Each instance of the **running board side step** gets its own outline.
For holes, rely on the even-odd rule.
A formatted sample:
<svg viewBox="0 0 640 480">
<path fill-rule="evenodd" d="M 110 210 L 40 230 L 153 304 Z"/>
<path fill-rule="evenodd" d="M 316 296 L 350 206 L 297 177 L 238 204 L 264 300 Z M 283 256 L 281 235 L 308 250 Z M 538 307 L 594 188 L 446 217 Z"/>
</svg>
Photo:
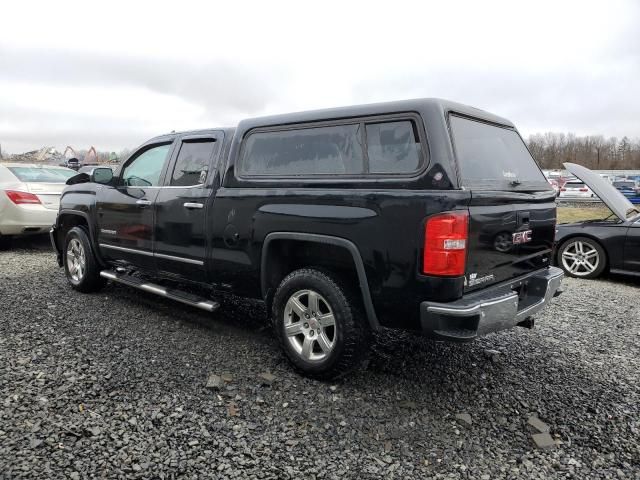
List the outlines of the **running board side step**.
<svg viewBox="0 0 640 480">
<path fill-rule="evenodd" d="M 217 310 L 220 306 L 218 302 L 207 300 L 201 297 L 179 290 L 166 288 L 149 282 L 146 282 L 138 278 L 126 275 L 123 275 L 111 270 L 104 270 L 100 272 L 100 276 L 109 280 L 142 290 L 151 293 L 161 296 L 198 308 L 211 312 Z"/>
</svg>

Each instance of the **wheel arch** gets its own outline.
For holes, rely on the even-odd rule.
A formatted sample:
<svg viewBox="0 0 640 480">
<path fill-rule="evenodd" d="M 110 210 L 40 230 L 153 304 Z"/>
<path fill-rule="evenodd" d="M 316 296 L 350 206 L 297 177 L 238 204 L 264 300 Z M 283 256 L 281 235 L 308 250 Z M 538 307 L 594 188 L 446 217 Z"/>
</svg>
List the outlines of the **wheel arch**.
<svg viewBox="0 0 640 480">
<path fill-rule="evenodd" d="M 272 232 L 265 237 L 261 254 L 260 271 L 260 281 L 262 297 L 270 305 L 275 289 L 281 280 L 295 268 L 287 268 L 287 264 L 283 266 L 278 261 L 284 259 L 278 245 L 288 247 L 292 245 L 301 248 L 305 244 L 310 245 L 314 248 L 333 249 L 346 261 L 347 257 L 351 262 L 352 273 L 357 280 L 359 286 L 361 298 L 368 323 L 372 330 L 380 330 L 380 325 L 372 301 L 363 260 L 356 245 L 349 240 L 339 237 L 317 234 L 293 232 Z M 310 267 L 313 263 L 305 265 L 298 265 Z"/>
<path fill-rule="evenodd" d="M 87 231 L 92 249 L 95 256 L 100 264 L 104 265 L 104 262 L 100 255 L 99 251 L 96 247 L 97 243 L 96 244 L 95 232 L 89 214 L 85 212 L 76 210 L 62 210 L 59 214 L 56 223 L 56 242 L 57 248 L 61 251 L 63 247 L 65 237 L 69 230 L 77 226 L 85 227 Z"/>
</svg>

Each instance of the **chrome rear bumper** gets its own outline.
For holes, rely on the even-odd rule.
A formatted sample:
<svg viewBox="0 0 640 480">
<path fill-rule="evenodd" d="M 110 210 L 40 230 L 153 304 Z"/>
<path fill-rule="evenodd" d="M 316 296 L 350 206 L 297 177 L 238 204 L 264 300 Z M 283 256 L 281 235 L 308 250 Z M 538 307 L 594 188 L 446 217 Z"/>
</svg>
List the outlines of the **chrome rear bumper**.
<svg viewBox="0 0 640 480">
<path fill-rule="evenodd" d="M 465 296 L 459 300 L 450 303 L 422 302 L 420 316 L 422 329 L 426 334 L 437 338 L 461 341 L 469 341 L 480 335 L 513 327 L 523 322 L 546 306 L 553 297 L 560 293 L 559 288 L 564 276 L 563 271 L 556 267 L 551 267 Z"/>
</svg>

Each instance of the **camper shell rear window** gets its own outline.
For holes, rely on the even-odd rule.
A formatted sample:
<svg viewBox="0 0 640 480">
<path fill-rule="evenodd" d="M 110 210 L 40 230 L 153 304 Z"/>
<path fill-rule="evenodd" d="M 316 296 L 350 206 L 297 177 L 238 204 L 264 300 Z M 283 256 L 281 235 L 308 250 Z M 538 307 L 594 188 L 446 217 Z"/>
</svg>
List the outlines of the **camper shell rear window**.
<svg viewBox="0 0 640 480">
<path fill-rule="evenodd" d="M 448 117 L 461 182 L 463 186 L 477 188 L 519 190 L 542 189 L 547 190 L 551 189 L 542 172 L 529 152 L 524 142 L 516 130 L 509 128 L 453 114 Z"/>
</svg>

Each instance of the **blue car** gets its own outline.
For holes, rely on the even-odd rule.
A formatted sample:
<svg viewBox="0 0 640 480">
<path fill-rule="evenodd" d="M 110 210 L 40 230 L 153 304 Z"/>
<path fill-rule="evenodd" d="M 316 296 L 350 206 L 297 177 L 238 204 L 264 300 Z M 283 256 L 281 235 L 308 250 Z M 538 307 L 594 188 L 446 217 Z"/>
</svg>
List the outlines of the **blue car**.
<svg viewBox="0 0 640 480">
<path fill-rule="evenodd" d="M 634 204 L 640 204 L 640 187 L 636 181 L 632 180 L 621 180 L 613 182 L 613 186 L 630 200 Z"/>
</svg>

